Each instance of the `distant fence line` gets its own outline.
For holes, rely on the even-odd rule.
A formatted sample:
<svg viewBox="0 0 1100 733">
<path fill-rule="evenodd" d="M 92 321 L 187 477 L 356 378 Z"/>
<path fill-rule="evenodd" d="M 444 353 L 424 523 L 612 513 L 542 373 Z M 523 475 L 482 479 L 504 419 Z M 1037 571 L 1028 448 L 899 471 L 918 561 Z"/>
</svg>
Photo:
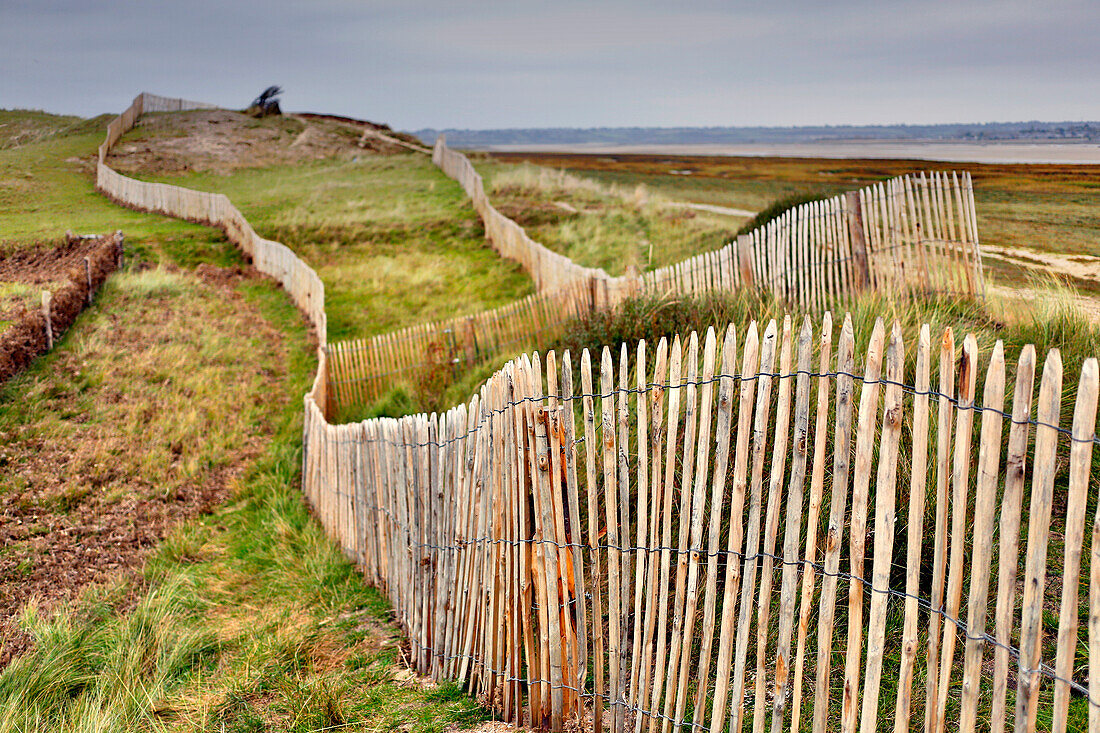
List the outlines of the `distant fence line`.
<svg viewBox="0 0 1100 733">
<path fill-rule="evenodd" d="M 327 321 L 324 304 L 324 285 L 314 270 L 283 244 L 260 237 L 226 195 L 201 192 L 174 185 L 145 182 L 119 174 L 105 163 L 110 150 L 144 112 L 179 111 L 193 109 L 215 109 L 214 105 L 142 93 L 135 98 L 129 108 L 109 123 L 105 141 L 99 148 L 97 170 L 97 188 L 115 200 L 126 205 L 220 228 L 225 232 L 228 239 L 250 257 L 256 269 L 278 281 L 291 296 L 296 305 L 305 313 L 323 348 L 327 343 Z"/>
<path fill-rule="evenodd" d="M 554 290 L 576 279 L 588 279 L 601 298 L 600 306 L 613 305 L 626 294 L 644 290 L 687 292 L 748 287 L 766 290 L 788 302 L 818 312 L 872 287 L 901 295 L 939 293 L 969 297 L 985 295 L 972 183 L 969 173 L 938 173 L 903 176 L 821 201 L 802 204 L 722 248 L 636 276 L 611 277 L 602 269 L 584 267 L 530 238 L 520 225 L 499 213 L 488 200 L 482 178 L 465 154 L 449 149 L 442 135 L 435 144 L 432 161 L 461 185 L 485 223 L 486 236 L 501 255 L 518 262 L 530 273 L 540 292 Z"/>
<path fill-rule="evenodd" d="M 922 717 L 929 731 L 1018 728 L 1100 726 L 1100 695 L 1089 691 L 1100 660 L 1100 516 L 1094 519 L 1088 568 L 1082 563 L 1100 376 L 1095 358 L 1084 362 L 1069 427 L 1061 418 L 1063 370 L 1057 350 L 1046 355 L 1034 410 L 1035 354 L 1029 346 L 1017 358 L 1011 411 L 1005 411 L 1006 359 L 999 342 L 986 365 L 981 403 L 977 399 L 979 357 L 972 335 L 958 349 L 949 328 L 934 346 L 927 325 L 920 331 L 911 375 L 899 327 L 876 323 L 858 370 L 854 328 L 847 318 L 837 336 L 826 311 L 819 324 L 783 322 L 688 336 L 627 352 L 580 355 L 578 390 L 571 355 L 521 356 L 495 373 L 469 402 L 442 413 L 332 425 L 324 413 L 335 385 L 330 363 L 353 352 L 321 348 L 315 384 L 305 398 L 303 490 L 325 528 L 372 580 L 386 591 L 413 646 L 412 662 L 423 674 L 460 680 L 510 722 L 560 731 L 572 720 L 621 733 L 691 728 L 740 731 L 745 720 L 777 730 L 907 730 Z M 205 202 L 153 184 L 131 188 L 105 173 L 110 195 L 139 206 L 202 220 Z M 266 251 L 239 223 L 226 216 L 220 223 L 238 244 Z M 323 335 L 323 287 L 302 307 Z M 494 349 L 508 345 L 503 318 L 485 317 L 478 332 L 499 330 Z M 575 278 L 575 307 L 593 307 L 593 298 Z M 289 267 L 314 272 L 292 255 Z"/>
<path fill-rule="evenodd" d="M 636 276 L 611 277 L 603 269 L 582 267 L 530 238 L 519 224 L 499 213 L 488 200 L 481 177 L 465 155 L 449 149 L 441 136 L 433 149 L 433 162 L 463 187 L 485 224 L 487 239 L 502 256 L 519 262 L 535 281 L 539 295 L 483 314 L 408 327 L 396 333 L 333 344 L 329 356 L 333 407 L 367 403 L 385 393 L 396 378 L 412 379 L 448 363 L 471 365 L 500 355 L 489 349 L 468 349 L 458 344 L 458 332 L 466 342 L 498 342 L 501 329 L 515 335 L 504 341 L 515 348 L 542 348 L 542 342 L 522 338 L 524 333 L 546 337 L 560 333 L 564 320 L 562 313 L 578 316 L 617 304 L 625 297 L 642 292 L 685 294 L 756 289 L 808 311 L 823 312 L 870 289 L 900 297 L 937 293 L 968 297 L 985 294 L 970 175 L 937 173 L 903 176 L 853 192 L 799 206 L 721 248 Z"/>
</svg>

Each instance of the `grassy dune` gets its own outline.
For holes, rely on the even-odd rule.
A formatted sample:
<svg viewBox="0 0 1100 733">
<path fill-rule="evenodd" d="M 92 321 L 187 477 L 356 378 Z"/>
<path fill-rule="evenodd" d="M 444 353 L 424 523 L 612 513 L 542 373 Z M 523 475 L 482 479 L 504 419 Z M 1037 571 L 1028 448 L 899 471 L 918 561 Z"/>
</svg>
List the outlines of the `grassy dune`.
<svg viewBox="0 0 1100 733">
<path fill-rule="evenodd" d="M 89 163 L 102 134 L 96 129 L 0 150 L 0 230 L 13 248 L 36 238 L 56 238 L 66 229 L 128 232 L 128 268 L 110 279 L 55 349 L 0 389 L 0 507 L 5 535 L 0 560 L 0 597 L 5 613 L 0 635 L 0 731 L 287 731 L 395 729 L 429 733 L 482 720 L 485 714 L 456 687 L 427 685 L 408 675 L 401 639 L 383 595 L 364 585 L 353 567 L 313 520 L 300 493 L 301 396 L 314 376 L 316 361 L 302 318 L 272 281 L 240 273 L 241 258 L 216 230 L 118 208 L 93 191 Z"/>
<path fill-rule="evenodd" d="M 1095 205 L 1100 183 L 1100 166 L 1044 165 L 1002 165 L 893 160 L 843 160 L 779 158 L 689 157 L 643 155 L 586 155 L 510 153 L 493 155 L 495 160 L 515 164 L 526 162 L 578 174 L 606 185 L 629 189 L 641 184 L 657 195 L 676 200 L 758 210 L 787 195 L 806 193 L 831 195 L 912 171 L 955 169 L 973 173 L 979 231 L 983 244 L 1073 255 L 1100 256 L 1100 208 Z M 1026 279 L 1026 269 L 988 257 L 986 263 L 995 279 L 1016 285 Z M 1090 286 L 1086 281 L 1076 281 L 1077 286 Z"/>
<path fill-rule="evenodd" d="M 482 224 L 456 182 L 445 177 L 422 153 L 380 156 L 366 154 L 350 160 L 334 159 L 238 170 L 227 174 L 207 173 L 140 177 L 228 195 L 261 235 L 286 243 L 316 269 L 325 283 L 330 340 L 383 333 L 428 320 L 475 312 L 509 303 L 534 291 L 531 279 L 515 264 L 502 259 L 485 242 Z"/>
<path fill-rule="evenodd" d="M 583 265 L 603 268 L 612 275 L 624 274 L 631 267 L 644 271 L 681 261 L 700 252 L 719 249 L 746 219 L 668 206 L 670 198 L 665 191 L 656 192 L 643 182 L 606 181 L 530 165 L 513 165 L 482 159 L 474 163 L 485 178 L 489 195 L 499 210 L 522 225 L 535 240 Z"/>
</svg>

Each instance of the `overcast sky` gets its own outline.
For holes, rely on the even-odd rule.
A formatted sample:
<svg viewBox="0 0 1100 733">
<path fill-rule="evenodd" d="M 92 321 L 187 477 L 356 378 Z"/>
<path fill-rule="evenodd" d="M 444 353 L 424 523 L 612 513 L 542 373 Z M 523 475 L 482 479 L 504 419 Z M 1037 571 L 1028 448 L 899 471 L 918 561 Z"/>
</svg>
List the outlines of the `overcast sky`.
<svg viewBox="0 0 1100 733">
<path fill-rule="evenodd" d="M 559 0 L 552 2 L 374 2 L 370 0 L 109 0 L 0 0 L 0 107 L 29 107 L 85 115 L 121 111 L 140 90 L 242 107 L 270 83 L 284 86 L 284 109 L 340 113 L 387 123 L 402 129 L 585 126 L 796 125 L 1100 119 L 1100 1 L 932 0 L 802 0 L 762 2 L 615 2 Z"/>
</svg>

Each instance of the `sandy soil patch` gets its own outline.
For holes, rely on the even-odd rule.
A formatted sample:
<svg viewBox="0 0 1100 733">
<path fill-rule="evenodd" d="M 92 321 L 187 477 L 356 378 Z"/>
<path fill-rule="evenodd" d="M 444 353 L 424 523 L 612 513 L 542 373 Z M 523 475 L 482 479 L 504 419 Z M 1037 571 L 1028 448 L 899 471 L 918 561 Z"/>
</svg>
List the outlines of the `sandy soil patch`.
<svg viewBox="0 0 1100 733">
<path fill-rule="evenodd" d="M 389 130 L 371 123 L 314 115 L 289 115 L 256 119 L 240 113 L 226 110 L 197 110 L 188 112 L 143 116 L 137 125 L 112 151 L 108 163 L 121 173 L 133 175 L 174 175 L 190 171 L 228 173 L 236 169 L 298 163 L 331 158 L 346 160 L 365 154 L 405 152 L 404 148 L 378 140 L 364 147 L 359 145 L 364 124 Z"/>
</svg>

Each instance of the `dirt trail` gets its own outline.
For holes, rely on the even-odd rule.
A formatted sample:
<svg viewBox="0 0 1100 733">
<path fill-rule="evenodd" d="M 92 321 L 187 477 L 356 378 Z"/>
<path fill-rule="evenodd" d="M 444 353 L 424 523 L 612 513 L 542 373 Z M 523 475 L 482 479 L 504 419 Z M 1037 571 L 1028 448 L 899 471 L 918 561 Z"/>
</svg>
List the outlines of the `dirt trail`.
<svg viewBox="0 0 1100 733">
<path fill-rule="evenodd" d="M 737 217 L 750 218 L 756 215 L 758 212 L 748 210 L 701 203 L 685 202 L 670 202 L 666 205 L 676 208 L 687 208 L 695 210 Z"/>
<path fill-rule="evenodd" d="M 260 277 L 255 271 L 202 265 L 193 274 L 179 271 L 122 276 L 127 282 L 99 295 L 87 322 L 54 351 L 49 366 L 10 383 L 2 400 L 5 420 L 0 425 L 0 651 L 0 669 L 33 642 L 18 624 L 18 612 L 30 601 L 45 612 L 89 586 L 136 574 L 150 551 L 175 526 L 224 502 L 232 485 L 271 438 L 269 420 L 288 398 L 277 386 L 284 377 L 284 337 L 235 288 L 242 280 Z M 249 353 L 250 369 L 240 370 L 240 353 Z"/>
<path fill-rule="evenodd" d="M 1100 286 L 1100 257 L 1044 252 L 1011 247 L 982 245 L 982 256 L 1007 262 L 1039 275 L 1065 276 L 1075 280 Z M 1029 302 L 1045 296 L 1041 291 L 1034 288 L 989 283 L 988 287 L 990 294 L 1001 297 L 1011 302 Z M 1073 300 L 1082 313 L 1092 322 L 1100 324 L 1100 298 L 1086 291 L 1073 296 Z"/>
<path fill-rule="evenodd" d="M 1047 252 L 1000 246 L 982 245 L 982 256 L 1000 259 L 1022 267 L 1047 273 L 1068 276 L 1100 285 L 1100 257 Z"/>
</svg>

